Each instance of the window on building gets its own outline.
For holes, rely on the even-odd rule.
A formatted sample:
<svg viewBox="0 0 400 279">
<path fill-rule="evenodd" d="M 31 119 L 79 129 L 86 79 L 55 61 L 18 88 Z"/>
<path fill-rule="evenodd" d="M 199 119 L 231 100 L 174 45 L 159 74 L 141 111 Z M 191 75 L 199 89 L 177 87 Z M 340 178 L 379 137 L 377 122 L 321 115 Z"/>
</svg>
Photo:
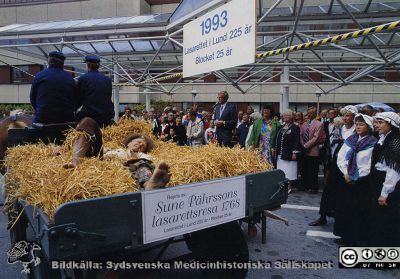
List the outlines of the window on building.
<svg viewBox="0 0 400 279">
<path fill-rule="evenodd" d="M 19 65 L 18 68 L 13 68 L 11 69 L 12 73 L 11 76 L 11 83 L 15 84 L 19 84 L 30 83 L 30 76 L 28 75 L 29 71 L 29 66 L 27 65 Z"/>
<path fill-rule="evenodd" d="M 7 66 L 0 66 L 0 84 L 10 84 L 11 78 L 11 67 Z"/>
</svg>

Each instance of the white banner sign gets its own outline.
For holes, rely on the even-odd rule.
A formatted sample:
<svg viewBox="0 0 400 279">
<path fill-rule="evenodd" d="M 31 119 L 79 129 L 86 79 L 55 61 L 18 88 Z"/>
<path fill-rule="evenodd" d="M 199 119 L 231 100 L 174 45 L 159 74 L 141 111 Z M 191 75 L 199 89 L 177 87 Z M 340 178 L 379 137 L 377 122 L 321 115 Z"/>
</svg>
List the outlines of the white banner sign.
<svg viewBox="0 0 400 279">
<path fill-rule="evenodd" d="M 142 192 L 142 204 L 144 244 L 149 243 L 195 231 L 245 217 L 245 176 L 219 180 L 172 188 L 158 190 L 146 191 Z"/>
<path fill-rule="evenodd" d="M 255 0 L 232 0 L 232 1 L 200 17 L 184 26 L 183 35 L 183 77 L 187 77 L 199 74 L 251 63 L 255 62 L 256 19 Z"/>
</svg>

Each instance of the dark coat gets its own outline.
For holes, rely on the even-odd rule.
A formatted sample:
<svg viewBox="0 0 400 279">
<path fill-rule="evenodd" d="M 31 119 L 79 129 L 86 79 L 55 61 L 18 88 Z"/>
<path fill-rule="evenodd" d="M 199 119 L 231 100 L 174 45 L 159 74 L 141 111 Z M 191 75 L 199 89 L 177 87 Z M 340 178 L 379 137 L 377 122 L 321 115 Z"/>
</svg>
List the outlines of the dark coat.
<svg viewBox="0 0 400 279">
<path fill-rule="evenodd" d="M 87 73 L 81 76 L 78 80 L 78 89 L 80 105 L 82 105 L 81 109 L 77 115 L 78 120 L 79 120 L 85 117 L 90 117 L 94 119 L 101 126 L 109 124 L 114 116 L 114 105 L 111 100 L 112 96 L 112 83 L 110 79 L 101 73 L 96 70 Z"/>
<path fill-rule="evenodd" d="M 241 148 L 245 147 L 245 143 L 249 130 L 251 123 L 241 123 L 237 129 L 237 138 Z"/>
<path fill-rule="evenodd" d="M 229 146 L 231 145 L 232 137 L 232 130 L 236 127 L 237 123 L 237 118 L 236 107 L 234 104 L 230 103 L 226 103 L 226 105 L 222 113 L 222 115 L 220 115 L 221 104 L 217 104 L 215 107 L 215 113 L 214 117 L 216 121 L 217 120 L 225 121 L 225 125 L 216 128 L 216 132 L 218 141 L 225 145 Z"/>
<path fill-rule="evenodd" d="M 187 145 L 186 127 L 183 125 L 178 125 L 180 126 L 175 126 L 175 135 L 177 142 L 178 145 L 181 146 Z"/>
<path fill-rule="evenodd" d="M 161 132 L 161 124 L 158 118 L 159 117 L 155 117 L 152 121 L 152 131 L 155 136 L 160 136 Z"/>
<path fill-rule="evenodd" d="M 324 123 L 323 121 L 325 136 L 326 134 L 326 139 L 323 148 L 323 150 L 321 150 L 321 155 L 322 163 L 323 161 L 325 165 L 330 157 L 330 142 L 329 125 L 330 121 L 325 121 Z"/>
<path fill-rule="evenodd" d="M 292 161 L 292 155 L 295 150 L 296 153 L 300 152 L 300 128 L 296 124 L 292 123 L 284 134 L 282 131 L 283 125 L 278 128 L 277 135 L 274 140 L 274 144 L 273 144 L 275 151 L 275 161 L 277 161 L 277 156 L 281 153 L 281 160 Z"/>
<path fill-rule="evenodd" d="M 376 163 L 383 162 L 389 167 L 399 173 L 400 173 L 400 136 L 398 131 L 392 131 L 386 137 L 382 146 L 378 143 L 374 147 L 371 163 L 371 173 L 369 197 L 369 206 L 370 212 L 368 237 L 368 246 L 400 246 L 400 181 L 398 181 L 393 192 L 389 194 L 386 201 L 387 205 L 383 206 L 379 205 L 377 201 L 380 196 L 387 175 L 387 171 L 380 171 L 376 169 Z"/>
<path fill-rule="evenodd" d="M 164 130 L 164 134 L 166 138 L 166 140 L 172 139 L 171 138 L 170 133 L 170 129 L 174 129 L 175 131 L 176 125 L 174 122 L 169 122 L 167 126 Z"/>
<path fill-rule="evenodd" d="M 326 138 L 327 140 L 325 142 L 325 146 L 329 145 L 329 141 L 330 143 L 329 138 L 330 138 L 329 131 L 329 126 L 330 122 L 328 121 L 324 122 L 323 122 L 325 134 L 326 134 Z"/>
<path fill-rule="evenodd" d="M 46 124 L 53 123 L 60 123 L 71 122 L 75 120 L 74 113 L 77 107 L 77 88 L 75 82 L 69 73 L 58 67 L 50 66 L 50 67 L 42 71 L 36 75 L 32 83 L 30 94 L 30 102 L 35 111 L 33 122 Z"/>
</svg>

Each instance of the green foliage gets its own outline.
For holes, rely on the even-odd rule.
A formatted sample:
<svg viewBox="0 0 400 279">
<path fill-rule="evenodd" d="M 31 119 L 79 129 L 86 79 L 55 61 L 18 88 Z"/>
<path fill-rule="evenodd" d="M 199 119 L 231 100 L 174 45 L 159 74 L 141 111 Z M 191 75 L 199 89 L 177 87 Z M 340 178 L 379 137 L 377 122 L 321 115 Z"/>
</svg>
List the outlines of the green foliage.
<svg viewBox="0 0 400 279">
<path fill-rule="evenodd" d="M 28 114 L 32 114 L 33 113 L 33 109 L 31 105 L 29 104 L 0 104 L 0 113 L 3 114 L 7 113 L 14 110 L 20 109 L 24 111 L 24 112 Z"/>
<path fill-rule="evenodd" d="M 152 99 L 151 103 L 151 107 L 156 109 L 155 110 L 158 112 L 162 112 L 166 106 L 174 106 L 172 102 L 166 101 L 153 101 Z M 138 111 L 139 112 L 141 112 L 146 109 L 146 105 L 145 103 L 141 103 L 139 104 L 135 104 L 132 108 Z"/>
</svg>

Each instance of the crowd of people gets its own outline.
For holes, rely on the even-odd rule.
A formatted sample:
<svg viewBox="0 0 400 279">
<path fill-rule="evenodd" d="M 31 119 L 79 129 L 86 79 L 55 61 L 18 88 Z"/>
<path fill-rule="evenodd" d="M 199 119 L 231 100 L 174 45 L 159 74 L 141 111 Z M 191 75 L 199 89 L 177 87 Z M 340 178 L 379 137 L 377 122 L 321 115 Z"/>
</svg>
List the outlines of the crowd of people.
<svg viewBox="0 0 400 279">
<path fill-rule="evenodd" d="M 211 111 L 198 112 L 198 106 L 194 105 L 184 113 L 175 107 L 166 107 L 160 114 L 153 109 L 139 116 L 128 108 L 125 112 L 130 119 L 143 119 L 152 124 L 153 132 L 162 140 L 180 145 L 187 145 L 197 147 L 207 144 L 216 144 L 228 147 L 236 145 L 244 149 L 257 149 L 260 155 L 260 159 L 271 164 L 277 169 L 283 170 L 289 182 L 289 193 L 296 190 L 316 194 L 320 188 L 318 176 L 321 171 L 324 175 L 323 188 L 320 209 L 320 217 L 308 225 L 313 226 L 321 226 L 327 224 L 327 216 L 335 218 L 334 234 L 341 237 L 337 242 L 349 245 L 363 244 L 368 245 L 400 244 L 400 163 L 400 139 L 399 135 L 400 115 L 394 112 L 385 112 L 375 109 L 368 105 L 360 108 L 352 105 L 324 110 L 318 114 L 316 107 L 309 107 L 305 114 L 288 110 L 282 113 L 273 113 L 271 106 L 256 112 L 249 105 L 246 111 L 236 111 L 235 105 L 228 102 L 229 94 L 224 91 L 218 94 L 218 102 Z"/>
<path fill-rule="evenodd" d="M 320 161 L 324 164 L 325 180 L 325 185 L 322 195 L 318 219 L 310 223 L 311 226 L 321 226 L 327 224 L 327 216 L 335 218 L 334 234 L 340 237 L 336 242 L 346 245 L 383 246 L 395 246 L 400 244 L 400 196 L 399 192 L 400 168 L 400 138 L 399 134 L 400 116 L 394 112 L 379 112 L 368 106 L 359 109 L 355 106 L 349 105 L 339 110 L 331 109 L 321 116 L 321 122 L 327 136 L 320 151 Z M 326 115 L 325 124 L 323 119 Z M 341 116 L 337 116 L 339 111 Z"/>
<path fill-rule="evenodd" d="M 151 123 L 153 133 L 161 140 L 183 146 L 199 147 L 205 144 L 215 144 L 226 147 L 240 146 L 240 148 L 258 150 L 260 159 L 283 171 L 289 180 L 289 192 L 296 188 L 314 194 L 318 193 L 319 188 L 318 173 L 323 165 L 324 185 L 320 208 L 320 217 L 308 225 L 315 226 L 326 225 L 328 216 L 335 218 L 334 233 L 341 237 L 340 241 L 346 244 L 366 244 L 372 246 L 400 246 L 400 138 L 399 133 L 400 115 L 394 112 L 385 112 L 377 110 L 370 106 L 365 106 L 360 109 L 352 105 L 324 110 L 319 113 L 315 107 L 309 107 L 306 114 L 289 110 L 280 113 L 274 112 L 271 107 L 265 107 L 258 113 L 249 105 L 245 111 L 237 111 L 236 104 L 229 102 L 229 92 L 220 91 L 212 111 L 200 111 L 196 103 L 184 113 L 175 107 L 167 107 L 161 112 L 152 109 L 141 114 L 127 107 L 121 119 L 141 119 Z M 56 51 L 49 54 L 49 67 L 37 75 L 32 84 L 30 99 L 35 112 L 33 122 L 47 124 L 77 121 L 77 129 L 85 132 L 88 136 L 82 135 L 75 141 L 72 161 L 66 164 L 64 168 L 73 168 L 77 166 L 80 157 L 101 155 L 102 137 L 100 127 L 111 124 L 114 110 L 111 98 L 112 81 L 99 72 L 100 59 L 92 55 L 86 56 L 87 73 L 81 76 L 76 83 L 63 68 L 65 57 L 62 53 Z M 169 179 L 168 166 L 164 163 L 156 168 L 149 164 L 142 164 L 147 156 L 139 156 L 130 166 L 136 174 L 141 173 L 140 183 L 150 188 L 166 184 Z M 125 144 L 129 152 L 146 154 L 151 144 L 144 135 L 129 136 Z M 129 154 L 116 150 L 116 156 Z M 150 183 L 144 183 L 150 179 Z"/>
</svg>

